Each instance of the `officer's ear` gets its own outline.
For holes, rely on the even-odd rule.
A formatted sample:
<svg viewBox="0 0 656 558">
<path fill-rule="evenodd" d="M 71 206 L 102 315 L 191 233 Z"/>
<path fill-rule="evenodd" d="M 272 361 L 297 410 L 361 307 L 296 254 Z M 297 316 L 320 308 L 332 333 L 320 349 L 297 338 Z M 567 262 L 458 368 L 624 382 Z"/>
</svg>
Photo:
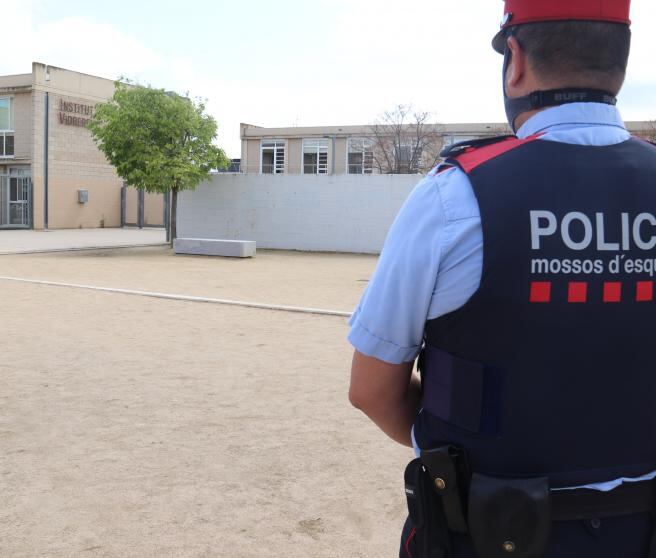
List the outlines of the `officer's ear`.
<svg viewBox="0 0 656 558">
<path fill-rule="evenodd" d="M 534 90 L 529 67 L 527 56 L 516 37 L 510 36 L 507 41 L 507 47 L 509 50 L 509 60 L 505 76 L 506 93 L 510 98 L 521 97 L 529 93 Z"/>
</svg>

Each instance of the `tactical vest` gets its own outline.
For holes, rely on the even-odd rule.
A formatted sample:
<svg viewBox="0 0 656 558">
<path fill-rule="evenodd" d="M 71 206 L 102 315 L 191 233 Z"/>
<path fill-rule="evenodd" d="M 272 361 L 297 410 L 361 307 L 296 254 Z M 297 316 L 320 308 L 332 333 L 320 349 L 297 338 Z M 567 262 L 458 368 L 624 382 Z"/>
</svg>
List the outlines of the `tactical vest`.
<svg viewBox="0 0 656 558">
<path fill-rule="evenodd" d="M 656 469 L 656 304 L 654 286 L 656 279 L 656 147 L 637 139 L 602 147 L 565 144 L 532 138 L 525 140 L 505 137 L 490 145 L 466 149 L 447 160 L 447 165 L 458 166 L 468 174 L 480 208 L 483 237 L 483 267 L 480 288 L 462 308 L 426 323 L 424 349 L 420 358 L 424 406 L 415 423 L 415 440 L 423 450 L 450 442 L 467 450 L 472 471 L 500 477 L 548 476 L 553 487 L 603 482 L 624 476 L 638 476 Z"/>
</svg>

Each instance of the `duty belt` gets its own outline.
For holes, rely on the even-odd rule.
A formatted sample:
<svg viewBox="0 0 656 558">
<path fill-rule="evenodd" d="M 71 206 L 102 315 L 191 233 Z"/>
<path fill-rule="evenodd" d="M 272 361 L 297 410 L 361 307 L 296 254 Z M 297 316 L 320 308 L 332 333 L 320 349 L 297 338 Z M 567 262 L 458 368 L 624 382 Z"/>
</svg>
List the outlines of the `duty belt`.
<svg viewBox="0 0 656 558">
<path fill-rule="evenodd" d="M 656 480 L 639 482 L 625 483 L 610 491 L 604 492 L 597 490 L 576 489 L 572 490 L 551 490 L 552 520 L 557 521 L 564 521 L 599 518 L 598 519 L 635 513 L 648 512 L 655 510 L 656 496 Z"/>
<path fill-rule="evenodd" d="M 656 481 L 625 483 L 610 491 L 605 492 L 587 489 L 555 490 L 550 488 L 548 478 L 498 478 L 470 472 L 465 451 L 453 446 L 444 446 L 435 449 L 421 452 L 421 458 L 413 461 L 406 470 L 406 492 L 411 517 L 419 533 L 423 534 L 425 548 L 439 547 L 441 553 L 424 555 L 450 556 L 448 531 L 468 534 L 481 558 L 493 558 L 511 555 L 516 558 L 542 556 L 547 548 L 552 522 L 606 518 L 656 510 Z M 654 544 L 649 557 L 656 557 L 656 546 Z M 437 518 L 442 525 L 436 525 L 432 518 Z"/>
</svg>

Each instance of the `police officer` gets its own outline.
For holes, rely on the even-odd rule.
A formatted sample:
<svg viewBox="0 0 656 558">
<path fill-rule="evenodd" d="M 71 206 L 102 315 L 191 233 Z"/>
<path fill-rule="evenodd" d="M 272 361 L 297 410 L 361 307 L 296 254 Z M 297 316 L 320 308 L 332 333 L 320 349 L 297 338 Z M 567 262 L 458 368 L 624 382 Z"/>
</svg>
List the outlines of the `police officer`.
<svg viewBox="0 0 656 558">
<path fill-rule="evenodd" d="M 505 16 L 492 47 L 504 56 L 503 85 L 508 122 L 517 135 L 454 146 L 445 153 L 446 160 L 419 183 L 402 208 L 389 233 L 375 273 L 351 321 L 350 341 L 355 348 L 349 399 L 396 442 L 414 447 L 418 458 L 409 465 L 405 476 L 410 516 L 402 534 L 401 557 L 643 558 L 656 552 L 652 539 L 656 468 L 656 355 L 652 333 L 656 317 L 655 282 L 656 242 L 656 147 L 629 135 L 615 105 L 625 77 L 630 45 L 629 0 L 505 0 Z M 412 371 L 418 355 L 420 376 Z"/>
</svg>

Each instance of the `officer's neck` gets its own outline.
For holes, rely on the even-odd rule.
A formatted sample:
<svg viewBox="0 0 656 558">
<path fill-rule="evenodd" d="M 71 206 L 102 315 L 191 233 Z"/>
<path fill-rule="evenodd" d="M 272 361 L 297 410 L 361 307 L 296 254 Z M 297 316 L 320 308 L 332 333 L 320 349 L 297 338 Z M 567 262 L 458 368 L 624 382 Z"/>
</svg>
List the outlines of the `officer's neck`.
<svg viewBox="0 0 656 558">
<path fill-rule="evenodd" d="M 518 130 L 531 118 L 537 114 L 547 109 L 544 108 L 538 109 L 525 112 L 518 115 L 515 120 L 515 129 Z"/>
<path fill-rule="evenodd" d="M 515 47 L 504 77 L 505 82 L 504 93 L 511 98 L 518 98 L 525 97 L 536 91 L 551 89 L 551 84 L 542 80 L 529 62 L 525 54 L 517 44 Z M 519 130 L 523 124 L 536 114 L 545 109 L 536 109 L 520 113 L 514 120 L 514 129 Z M 516 43 L 513 37 L 509 42 L 509 46 Z"/>
</svg>

